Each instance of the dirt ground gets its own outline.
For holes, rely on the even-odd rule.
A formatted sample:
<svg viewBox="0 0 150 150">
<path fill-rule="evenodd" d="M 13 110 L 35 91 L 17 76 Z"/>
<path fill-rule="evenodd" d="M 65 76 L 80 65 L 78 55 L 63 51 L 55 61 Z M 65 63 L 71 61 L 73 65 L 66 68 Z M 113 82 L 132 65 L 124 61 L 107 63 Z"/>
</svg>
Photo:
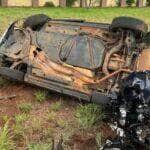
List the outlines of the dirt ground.
<svg viewBox="0 0 150 150">
<path fill-rule="evenodd" d="M 97 149 L 96 137 L 98 134 L 102 135 L 100 143 L 107 138 L 113 137 L 115 135 L 106 124 L 102 123 L 89 129 L 83 130 L 78 127 L 74 114 L 76 107 L 82 103 L 73 98 L 65 96 L 55 93 L 49 92 L 44 102 L 37 102 L 35 98 L 35 92 L 40 89 L 30 85 L 19 83 L 12 83 L 8 82 L 10 83 L 4 85 L 0 87 L 0 128 L 5 124 L 6 118 L 10 120 L 10 130 L 14 127 L 16 128 L 16 122 L 15 117 L 22 114 L 22 112 L 19 108 L 20 105 L 28 103 L 32 105 L 32 110 L 28 114 L 28 118 L 23 122 L 21 130 L 23 134 L 17 131 L 16 135 L 14 140 L 16 145 L 16 149 L 27 149 L 27 145 L 34 143 L 50 143 L 58 145 L 63 138 L 63 145 L 64 149 L 69 150 L 69 149 L 76 150 L 92 150 Z M 55 109 L 51 110 L 52 106 L 57 102 L 61 103 L 61 107 L 56 110 Z M 13 97 L 11 98 L 7 98 L 8 96 Z M 43 150 L 40 148 L 36 150 Z"/>
</svg>

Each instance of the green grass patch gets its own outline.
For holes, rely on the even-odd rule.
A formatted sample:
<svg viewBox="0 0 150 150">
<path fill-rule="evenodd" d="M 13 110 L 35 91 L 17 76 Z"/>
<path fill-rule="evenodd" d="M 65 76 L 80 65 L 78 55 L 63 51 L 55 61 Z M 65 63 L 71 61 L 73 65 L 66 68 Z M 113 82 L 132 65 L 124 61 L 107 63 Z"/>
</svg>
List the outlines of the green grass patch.
<svg viewBox="0 0 150 150">
<path fill-rule="evenodd" d="M 22 103 L 21 105 L 20 103 L 18 107 L 19 109 L 22 113 L 29 113 L 32 109 L 32 104 L 30 103 Z"/>
<path fill-rule="evenodd" d="M 20 114 L 15 116 L 15 120 L 16 124 L 18 124 L 22 123 L 28 119 L 30 117 L 28 115 L 23 113 L 24 114 Z"/>
<path fill-rule="evenodd" d="M 79 105 L 75 111 L 75 116 L 77 119 L 79 126 L 79 127 L 87 129 L 85 128 L 89 128 L 93 126 L 97 123 L 101 121 L 104 117 L 104 113 L 101 106 L 99 105 L 94 104 L 90 103 L 92 104 L 83 105 Z"/>
<path fill-rule="evenodd" d="M 52 143 L 32 143 L 28 145 L 28 150 L 51 150 L 52 148 Z"/>
<path fill-rule="evenodd" d="M 35 95 L 35 97 L 36 101 L 40 102 L 44 102 L 46 100 L 47 94 L 48 92 L 45 90 L 40 90 L 36 91 L 34 95 Z"/>
<path fill-rule="evenodd" d="M 12 139 L 12 138 L 9 133 L 10 133 L 9 127 L 8 126 L 8 122 L 6 123 L 5 124 L 3 128 L 0 128 L 0 150 L 15 150 L 15 145 Z"/>
<path fill-rule="evenodd" d="M 15 7 L 17 8 L 0 8 L 0 22 L 2 22 L 0 25 L 0 33 L 3 33 L 4 31 L 7 27 L 10 24 L 14 21 L 28 16 L 36 14 L 40 14 L 42 13 L 47 15 L 51 17 L 52 18 L 68 18 L 83 19 L 88 21 L 97 22 L 105 22 L 110 23 L 114 17 L 123 16 L 127 16 L 136 17 L 143 20 L 147 23 L 150 24 L 150 7 L 140 8 L 140 9 L 135 7 L 131 8 L 120 8 L 116 7 L 112 8 L 93 8 L 89 9 L 83 8 L 42 8 L 19 8 Z"/>
<path fill-rule="evenodd" d="M 63 105 L 61 101 L 57 101 L 59 102 L 52 103 L 50 107 L 50 110 L 57 111 L 61 110 L 63 107 Z"/>
</svg>

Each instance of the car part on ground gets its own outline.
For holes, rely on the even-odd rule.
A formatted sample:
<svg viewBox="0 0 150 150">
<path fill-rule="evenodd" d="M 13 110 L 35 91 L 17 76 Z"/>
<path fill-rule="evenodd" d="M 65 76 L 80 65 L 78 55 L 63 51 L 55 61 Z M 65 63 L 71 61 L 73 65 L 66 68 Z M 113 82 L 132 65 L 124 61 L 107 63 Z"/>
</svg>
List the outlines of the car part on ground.
<svg viewBox="0 0 150 150">
<path fill-rule="evenodd" d="M 112 150 L 113 148 L 117 148 L 121 150 L 127 149 L 128 150 L 136 150 L 140 149 L 149 150 L 150 146 L 150 71 L 146 71 L 144 72 L 135 72 L 131 74 L 126 78 L 124 79 L 120 88 L 121 89 L 117 100 L 112 101 L 112 105 L 110 106 L 114 108 L 110 111 L 114 110 L 113 118 L 112 122 L 114 122 L 113 125 L 111 124 L 112 129 L 117 131 L 118 136 L 116 140 L 111 141 L 107 141 L 104 147 L 102 148 L 105 150 Z"/>
<path fill-rule="evenodd" d="M 147 25 L 142 21 L 134 18 L 124 17 L 120 17 L 113 20 L 112 24 L 94 23 L 86 22 L 82 20 L 50 19 L 47 15 L 39 14 L 14 22 L 9 28 L 1 40 L 0 45 L 0 53 L 1 63 L 0 74 L 9 77 L 20 80 L 46 88 L 65 94 L 77 97 L 77 98 L 86 100 L 90 102 L 105 103 L 109 102 L 109 99 L 115 96 L 113 93 L 119 90 L 119 85 L 122 79 L 132 72 L 135 71 L 149 70 L 150 68 L 149 62 L 144 61 L 150 57 L 148 42 L 143 42 L 147 31 Z"/>
</svg>

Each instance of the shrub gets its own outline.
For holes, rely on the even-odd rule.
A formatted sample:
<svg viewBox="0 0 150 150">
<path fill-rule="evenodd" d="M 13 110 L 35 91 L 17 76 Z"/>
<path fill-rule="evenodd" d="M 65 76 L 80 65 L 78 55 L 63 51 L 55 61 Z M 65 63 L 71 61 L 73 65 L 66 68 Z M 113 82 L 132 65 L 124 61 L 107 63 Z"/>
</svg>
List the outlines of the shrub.
<svg viewBox="0 0 150 150">
<path fill-rule="evenodd" d="M 132 6 L 135 2 L 135 0 L 126 0 L 126 2 L 128 6 Z"/>
<path fill-rule="evenodd" d="M 15 150 L 15 145 L 13 141 L 11 136 L 9 134 L 8 121 L 1 130 L 0 128 L 0 150 Z"/>
<path fill-rule="evenodd" d="M 147 6 L 150 6 L 150 0 L 147 0 Z"/>
<path fill-rule="evenodd" d="M 120 6 L 120 0 L 115 0 L 117 6 Z"/>
<path fill-rule="evenodd" d="M 47 2 L 45 2 L 44 7 L 55 7 L 54 3 L 51 1 Z"/>
<path fill-rule="evenodd" d="M 75 2 L 77 0 L 67 0 L 66 3 L 67 7 L 71 7 Z"/>
<path fill-rule="evenodd" d="M 21 112 L 25 113 L 29 113 L 32 109 L 32 107 L 31 103 L 23 103 L 18 106 Z"/>
<path fill-rule="evenodd" d="M 47 93 L 48 92 L 44 90 L 40 90 L 36 92 L 35 93 L 35 97 L 38 102 L 42 102 L 46 100 Z"/>
<path fill-rule="evenodd" d="M 94 104 L 89 104 L 87 105 L 79 105 L 76 110 L 75 114 L 75 118 L 76 117 L 80 127 L 84 128 L 88 128 L 93 126 L 94 125 L 98 122 L 102 120 L 104 116 L 104 113 L 102 111 L 102 107 L 98 105 Z"/>
</svg>

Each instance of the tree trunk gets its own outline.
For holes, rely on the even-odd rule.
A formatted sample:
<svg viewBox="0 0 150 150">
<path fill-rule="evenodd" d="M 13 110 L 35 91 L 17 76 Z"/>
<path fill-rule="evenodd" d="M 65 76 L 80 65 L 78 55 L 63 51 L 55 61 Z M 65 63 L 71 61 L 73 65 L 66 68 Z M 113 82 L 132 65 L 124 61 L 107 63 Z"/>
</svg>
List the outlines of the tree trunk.
<svg viewBox="0 0 150 150">
<path fill-rule="evenodd" d="M 107 0 L 101 0 L 100 2 L 100 6 L 103 7 L 107 7 Z"/>
<path fill-rule="evenodd" d="M 120 0 L 120 5 L 121 7 L 125 7 L 126 5 L 126 0 Z"/>
<path fill-rule="evenodd" d="M 137 0 L 137 7 L 143 7 L 143 0 Z"/>
<path fill-rule="evenodd" d="M 7 7 L 8 5 L 8 0 L 1 0 L 1 6 L 3 7 Z"/>
<path fill-rule="evenodd" d="M 66 7 L 67 3 L 66 4 L 66 0 L 59 0 L 59 6 L 62 7 Z"/>
<path fill-rule="evenodd" d="M 32 0 L 32 7 L 38 7 L 39 5 L 39 0 Z"/>
</svg>

